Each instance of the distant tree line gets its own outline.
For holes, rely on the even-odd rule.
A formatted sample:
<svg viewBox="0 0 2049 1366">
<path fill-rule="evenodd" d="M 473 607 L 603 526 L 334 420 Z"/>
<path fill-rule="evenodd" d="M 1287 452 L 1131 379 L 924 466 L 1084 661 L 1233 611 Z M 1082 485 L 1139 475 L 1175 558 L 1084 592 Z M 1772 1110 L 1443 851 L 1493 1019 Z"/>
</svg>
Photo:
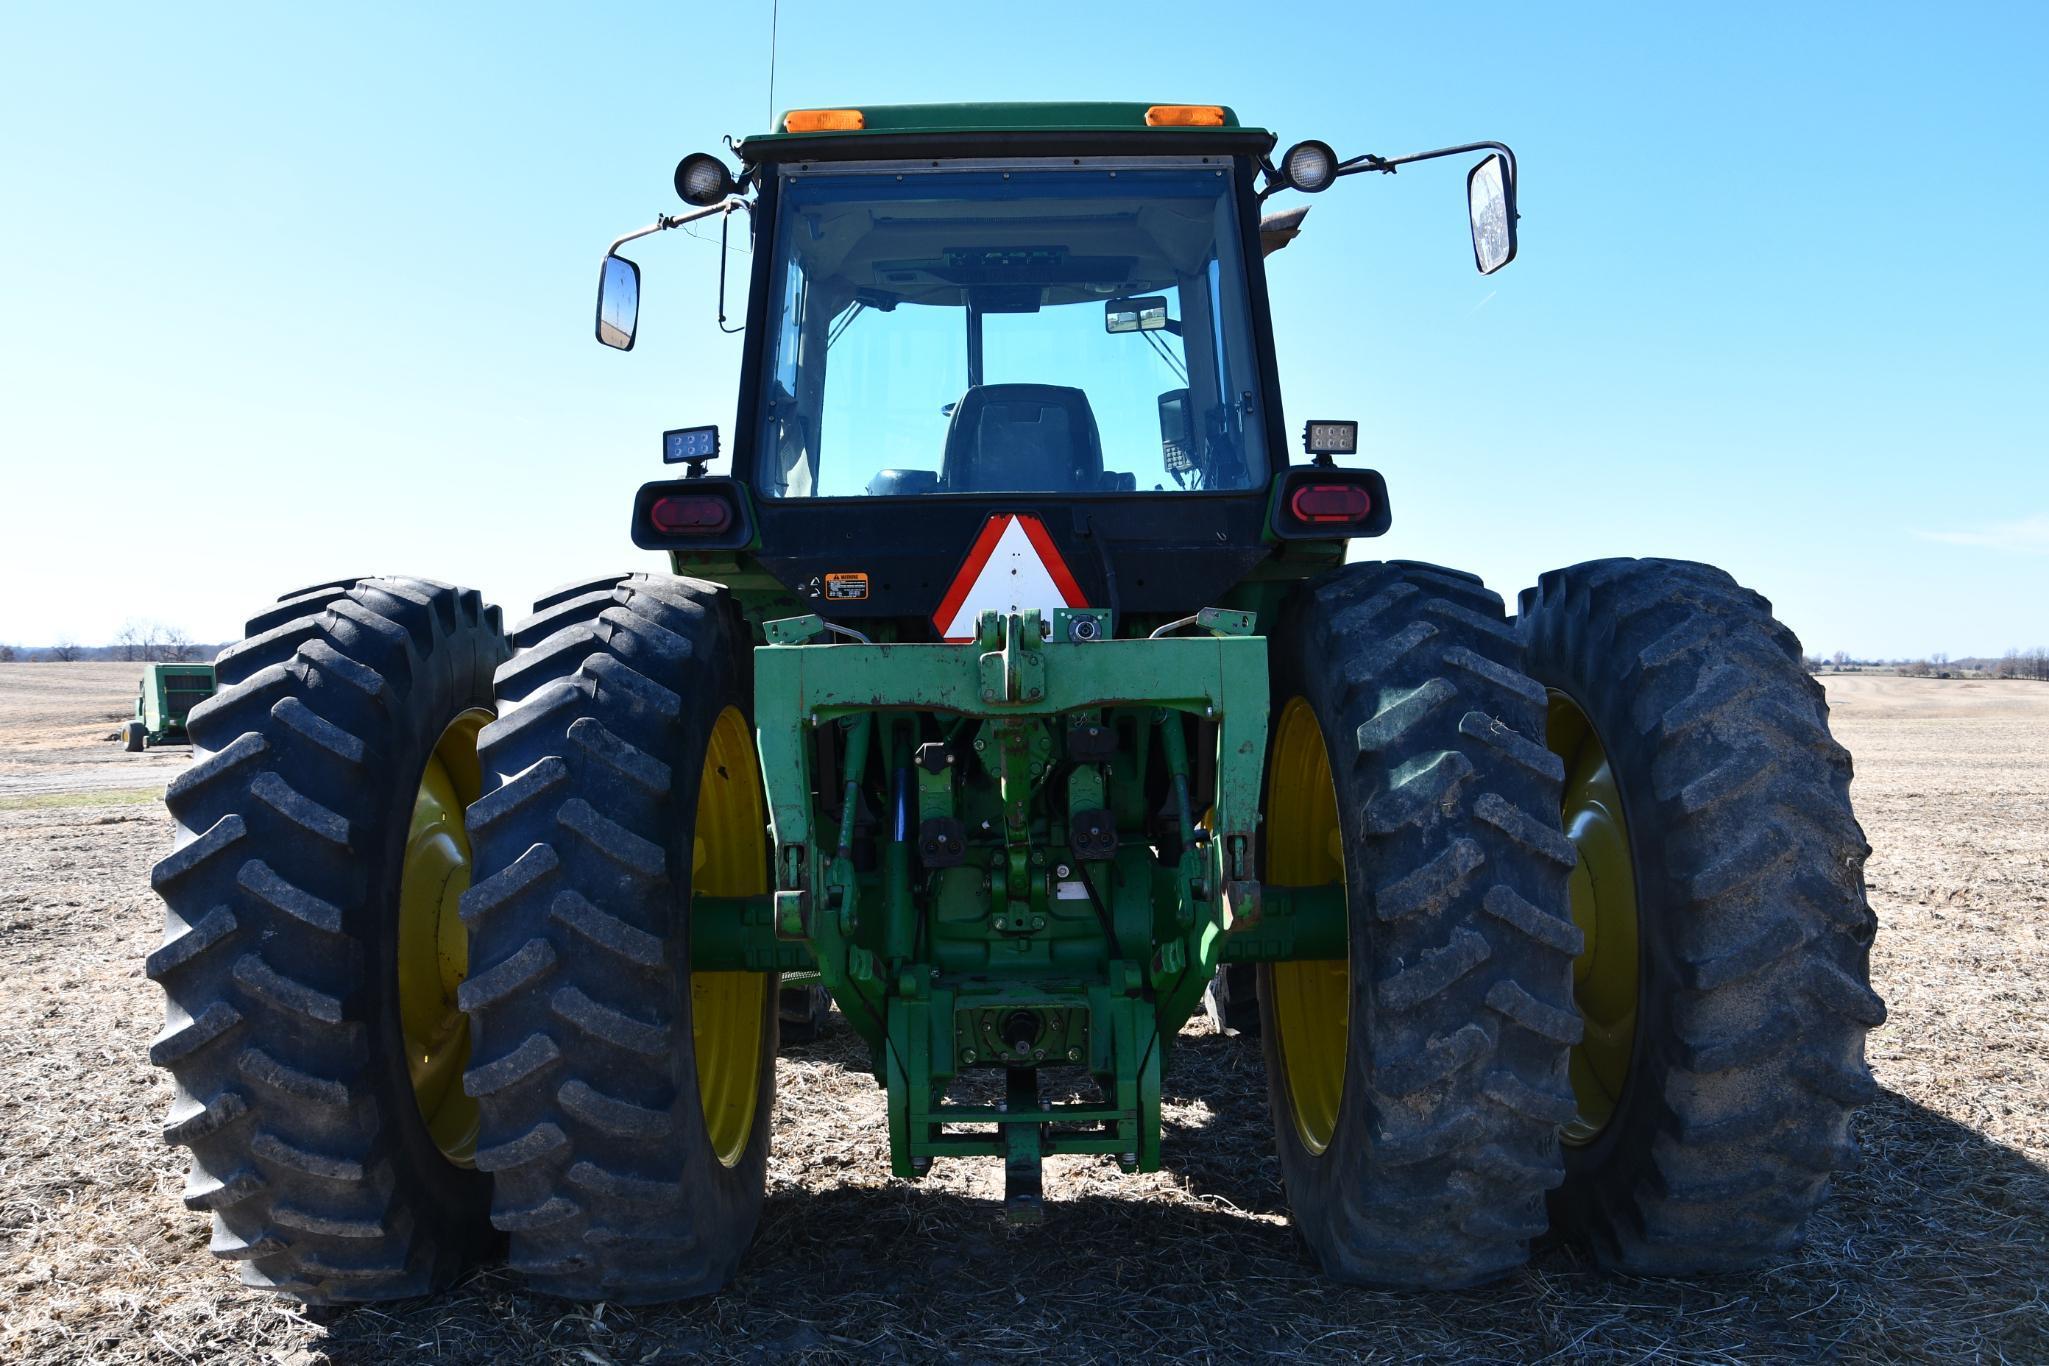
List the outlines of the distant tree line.
<svg viewBox="0 0 2049 1366">
<path fill-rule="evenodd" d="M 1884 670 L 1908 677 L 2007 679 L 2049 681 L 2049 646 L 2037 646 L 2031 649 L 2009 648 L 2002 657 L 1963 657 L 1954 659 L 1946 653 L 1938 652 L 1920 659 L 1856 659 L 1841 650 L 1826 658 L 1812 655 L 1805 656 L 1804 663 L 1809 673 Z"/>
<path fill-rule="evenodd" d="M 1990 662 L 1989 672 L 1995 677 L 2041 680 L 2049 680 L 2049 647 L 2037 646 L 2029 650 L 2009 649 L 2000 660 Z"/>
<path fill-rule="evenodd" d="M 0 643 L 0 663 L 29 662 L 74 662 L 84 660 L 115 660 L 135 662 L 188 662 L 209 659 L 222 647 L 195 642 L 186 630 L 150 619 L 130 619 L 120 628 L 111 644 L 85 647 L 66 635 L 50 645 L 34 646 Z"/>
</svg>

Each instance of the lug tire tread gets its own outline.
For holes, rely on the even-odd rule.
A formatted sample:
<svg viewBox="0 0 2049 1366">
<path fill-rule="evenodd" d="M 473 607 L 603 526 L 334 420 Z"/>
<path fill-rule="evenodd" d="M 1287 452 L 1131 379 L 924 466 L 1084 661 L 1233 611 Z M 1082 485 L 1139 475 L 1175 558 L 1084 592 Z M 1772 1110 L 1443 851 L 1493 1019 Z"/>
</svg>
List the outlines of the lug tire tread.
<svg viewBox="0 0 2049 1366">
<path fill-rule="evenodd" d="M 370 977 L 381 912 L 368 870 L 387 866 L 409 823 L 412 797 L 389 792 L 398 765 L 423 758 L 447 720 L 464 707 L 488 704 L 490 671 L 510 653 L 495 612 L 474 592 L 412 579 L 364 577 L 291 593 L 248 622 L 249 638 L 220 657 L 220 690 L 188 717 L 194 761 L 170 783 L 165 800 L 177 826 L 175 848 L 154 867 L 151 881 L 166 903 L 166 936 L 144 965 L 167 996 L 166 1025 L 150 1056 L 171 1074 L 175 1095 L 163 1134 L 192 1152 L 184 1202 L 213 1214 L 215 1254 L 240 1263 L 242 1279 L 318 1305 L 409 1297 L 446 1284 L 489 1247 L 485 1178 L 447 1166 L 424 1134 L 400 1057 L 374 1058 L 375 1019 L 390 999 Z M 420 1160 L 423 1141 L 439 1169 Z"/>
<path fill-rule="evenodd" d="M 760 1215 L 772 1099 L 775 990 L 768 991 L 763 1088 L 751 1145 L 735 1168 L 722 1167 L 710 1150 L 696 1100 L 688 1011 L 687 916 L 676 909 L 690 872 L 687 833 L 697 794 L 679 791 L 670 776 L 695 778 L 722 699 L 741 701 L 746 655 L 729 604 L 715 584 L 641 573 L 571 584 L 548 595 L 513 633 L 523 651 L 498 672 L 499 717 L 481 736 L 486 793 L 469 814 L 479 874 L 464 902 L 474 974 L 463 990 L 475 1041 L 466 1087 L 481 1105 L 480 1160 L 495 1173 L 494 1223 L 510 1237 L 510 1265 L 542 1292 L 570 1299 L 646 1304 L 708 1294 L 729 1279 Z"/>
<path fill-rule="evenodd" d="M 1558 828 L 1560 766 L 1543 751 L 1542 693 L 1522 674 L 1520 648 L 1498 597 L 1473 576 L 1429 565 L 1352 564 L 1304 587 L 1276 632 L 1277 707 L 1298 692 L 1316 709 L 1332 759 L 1351 895 L 1352 997 L 1347 1079 L 1331 1144 L 1318 1158 L 1299 1143 L 1288 1108 L 1271 1001 L 1263 998 L 1261 1023 L 1282 1163 L 1297 1223 L 1328 1273 L 1343 1281 L 1389 1287 L 1450 1288 L 1490 1282 L 1521 1265 L 1544 1226 L 1545 1193 L 1562 1178 L 1557 1116 L 1571 1111 L 1566 1046 L 1579 1035 L 1571 1004 L 1571 962 L 1580 941 L 1566 911 L 1571 852 Z"/>
<path fill-rule="evenodd" d="M 1554 1198 L 1554 1223 L 1563 1234 L 1587 1240 L 1606 1265 L 1641 1273 L 1694 1274 L 1758 1267 L 1795 1246 L 1833 1171 L 1852 1159 L 1851 1112 L 1872 1093 L 1863 1035 L 1884 1018 L 1884 1005 L 1869 986 L 1868 953 L 1874 927 L 1861 872 L 1869 850 L 1849 803 L 1850 757 L 1829 735 L 1824 692 L 1803 670 L 1798 639 L 1772 616 L 1770 603 L 1714 567 L 1672 560 L 1604 560 L 1552 571 L 1522 597 L 1520 625 L 1538 679 L 1569 694 L 1594 720 L 1622 785 L 1642 890 L 1639 915 L 1646 941 L 1659 921 L 1646 987 L 1671 1004 L 1667 1015 L 1640 1023 L 1630 1083 L 1612 1127 L 1583 1152 L 1568 1151 L 1568 1180 Z"/>
</svg>

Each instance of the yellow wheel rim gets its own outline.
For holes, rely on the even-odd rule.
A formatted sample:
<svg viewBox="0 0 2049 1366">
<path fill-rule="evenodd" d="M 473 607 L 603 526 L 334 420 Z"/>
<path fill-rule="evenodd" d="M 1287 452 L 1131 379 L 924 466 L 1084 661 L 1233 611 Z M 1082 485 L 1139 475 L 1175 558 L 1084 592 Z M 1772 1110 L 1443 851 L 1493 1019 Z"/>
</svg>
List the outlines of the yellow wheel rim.
<svg viewBox="0 0 2049 1366">
<path fill-rule="evenodd" d="M 1286 1100 L 1297 1136 L 1309 1153 L 1321 1155 L 1329 1145 L 1336 1126 L 1343 1090 L 1348 1044 L 1350 989 L 1348 960 L 1273 963 L 1269 970 L 1271 1005 Z M 1285 704 L 1275 729 L 1268 792 L 1266 866 L 1268 879 L 1278 886 L 1344 885 L 1346 875 L 1336 793 L 1324 738 L 1310 704 L 1299 695 Z"/>
<path fill-rule="evenodd" d="M 416 1103 L 432 1138 L 448 1160 L 464 1167 L 473 1163 L 478 1130 L 478 1108 L 460 1085 L 470 1048 L 468 1020 L 457 1004 L 457 991 L 467 972 L 467 938 L 457 905 L 472 879 L 472 855 L 463 821 L 465 809 L 482 791 L 476 736 L 492 718 L 490 711 L 473 709 L 461 713 L 443 732 L 429 756 L 417 790 L 401 866 L 396 953 L 397 998 L 406 1061 Z"/>
<path fill-rule="evenodd" d="M 1563 761 L 1566 774 L 1562 802 L 1563 827 L 1579 856 L 1570 881 L 1571 912 L 1585 943 L 1574 965 L 1574 998 L 1584 1023 L 1584 1039 L 1571 1050 L 1569 1067 L 1579 1115 L 1562 1133 L 1566 1144 L 1590 1143 L 1608 1125 L 1620 1101 L 1628 1075 L 1637 1018 L 1640 973 L 1637 886 L 1624 809 L 1609 758 L 1588 716 L 1572 699 L 1555 690 L 1550 693 L 1547 744 Z"/>
<path fill-rule="evenodd" d="M 752 1136 L 761 1073 L 769 974 L 742 972 L 694 972 L 690 974 L 693 1041 L 699 1096 L 710 1143 L 720 1162 L 729 1168 L 738 1163 Z M 737 707 L 727 707 L 715 722 L 701 775 L 693 843 L 693 893 L 722 897 L 757 896 L 768 890 L 769 857 L 764 796 L 751 729 Z"/>
</svg>

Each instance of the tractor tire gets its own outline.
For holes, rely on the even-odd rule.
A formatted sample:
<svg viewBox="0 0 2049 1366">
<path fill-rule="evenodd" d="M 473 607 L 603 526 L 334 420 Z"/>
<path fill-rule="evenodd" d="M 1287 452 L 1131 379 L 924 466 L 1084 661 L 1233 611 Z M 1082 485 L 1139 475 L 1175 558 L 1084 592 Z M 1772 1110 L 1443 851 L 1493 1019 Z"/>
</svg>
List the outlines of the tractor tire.
<svg viewBox="0 0 2049 1366">
<path fill-rule="evenodd" d="M 1530 671 L 1552 694 L 1551 745 L 1567 754 L 1567 824 L 1583 857 L 1573 906 L 1589 943 L 1575 982 L 1589 1034 L 1572 1061 L 1581 1114 L 1566 1131 L 1566 1180 L 1553 1197 L 1553 1228 L 1613 1267 L 1646 1274 L 1691 1274 L 1757 1267 L 1798 1244 L 1804 1222 L 1853 1151 L 1849 1117 L 1874 1092 L 1862 1044 L 1885 1010 L 1869 985 L 1868 956 L 1875 929 L 1861 874 L 1868 847 L 1849 803 L 1850 756 L 1829 737 L 1824 689 L 1804 671 L 1799 641 L 1772 617 L 1769 603 L 1713 567 L 1672 560 L 1598 560 L 1549 573 L 1522 595 L 1520 625 Z"/>
<path fill-rule="evenodd" d="M 487 1176 L 450 1158 L 429 1128 L 409 1067 L 409 1039 L 399 1011 L 399 901 L 416 841 L 415 807 L 450 735 L 474 757 L 474 733 L 451 724 L 490 704 L 491 672 L 509 653 L 496 610 L 470 591 L 408 578 L 365 578 L 320 595 L 291 597 L 249 623 L 251 635 L 218 658 L 219 692 L 193 709 L 187 723 L 195 760 L 170 783 L 165 800 L 178 825 L 174 850 L 154 867 L 151 881 L 168 906 L 166 939 L 146 963 L 168 998 L 166 1027 L 150 1047 L 151 1061 L 170 1070 L 176 1091 L 164 1136 L 192 1150 L 184 1203 L 214 1214 L 213 1253 L 242 1264 L 242 1280 L 318 1304 L 414 1297 L 446 1284 L 492 1247 Z M 460 1024 L 451 986 L 445 1005 L 449 1036 L 444 1096 L 458 1096 Z M 454 894 L 446 895 L 448 926 L 457 929 Z"/>
<path fill-rule="evenodd" d="M 777 1042 L 776 974 L 691 974 L 690 910 L 694 888 L 725 896 L 766 892 L 771 864 L 751 713 L 751 658 L 744 626 L 716 584 L 642 573 L 576 585 L 549 595 L 514 633 L 522 652 L 498 672 L 498 719 L 481 737 L 486 793 L 469 813 L 480 876 L 464 902 L 473 972 L 461 991 L 476 1037 L 467 1085 L 483 1110 L 478 1165 L 495 1173 L 494 1223 L 510 1236 L 509 1263 L 539 1291 L 568 1299 L 647 1304 L 709 1294 L 727 1281 L 752 1238 L 764 1197 Z"/>
<path fill-rule="evenodd" d="M 1567 914 L 1567 879 L 1574 857 L 1558 826 L 1559 761 L 1541 745 L 1544 692 L 1520 671 L 1521 648 L 1497 597 L 1472 576 L 1424 565 L 1357 563 L 1304 586 L 1290 602 L 1272 639 L 1275 718 L 1267 780 L 1265 879 L 1278 886 L 1343 884 L 1348 908 L 1348 962 L 1263 964 L 1259 977 L 1261 1032 L 1283 1174 L 1296 1224 L 1331 1277 L 1381 1287 L 1454 1288 L 1488 1282 L 1521 1265 L 1546 1227 L 1545 1194 L 1562 1179 L 1558 1126 L 1574 1112 L 1565 1065 L 1580 1024 L 1571 1009 L 1571 964 L 1581 941 Z"/>
<path fill-rule="evenodd" d="M 145 724 L 138 720 L 132 720 L 125 724 L 123 732 L 124 747 L 126 752 L 133 753 L 143 752 L 146 747 L 147 732 Z"/>
</svg>

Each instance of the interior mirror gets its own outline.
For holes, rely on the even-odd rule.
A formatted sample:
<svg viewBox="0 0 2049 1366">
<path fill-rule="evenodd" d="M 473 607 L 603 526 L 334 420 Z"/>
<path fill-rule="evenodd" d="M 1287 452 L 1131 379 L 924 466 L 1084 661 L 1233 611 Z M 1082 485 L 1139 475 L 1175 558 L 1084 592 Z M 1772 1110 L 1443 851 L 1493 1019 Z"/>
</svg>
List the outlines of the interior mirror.
<svg viewBox="0 0 2049 1366">
<path fill-rule="evenodd" d="M 1168 325 L 1168 303 L 1164 295 L 1106 301 L 1105 324 L 1106 332 L 1114 334 L 1166 329 Z"/>
<path fill-rule="evenodd" d="M 1498 153 L 1487 156 L 1468 175 L 1469 216 L 1476 266 L 1482 275 L 1492 274 L 1513 260 L 1516 253 L 1516 214 L 1513 181 L 1504 158 Z"/>
<path fill-rule="evenodd" d="M 596 337 L 602 344 L 624 351 L 632 349 L 637 325 L 639 270 L 636 263 L 618 256 L 607 256 L 602 264 L 596 323 Z"/>
</svg>

